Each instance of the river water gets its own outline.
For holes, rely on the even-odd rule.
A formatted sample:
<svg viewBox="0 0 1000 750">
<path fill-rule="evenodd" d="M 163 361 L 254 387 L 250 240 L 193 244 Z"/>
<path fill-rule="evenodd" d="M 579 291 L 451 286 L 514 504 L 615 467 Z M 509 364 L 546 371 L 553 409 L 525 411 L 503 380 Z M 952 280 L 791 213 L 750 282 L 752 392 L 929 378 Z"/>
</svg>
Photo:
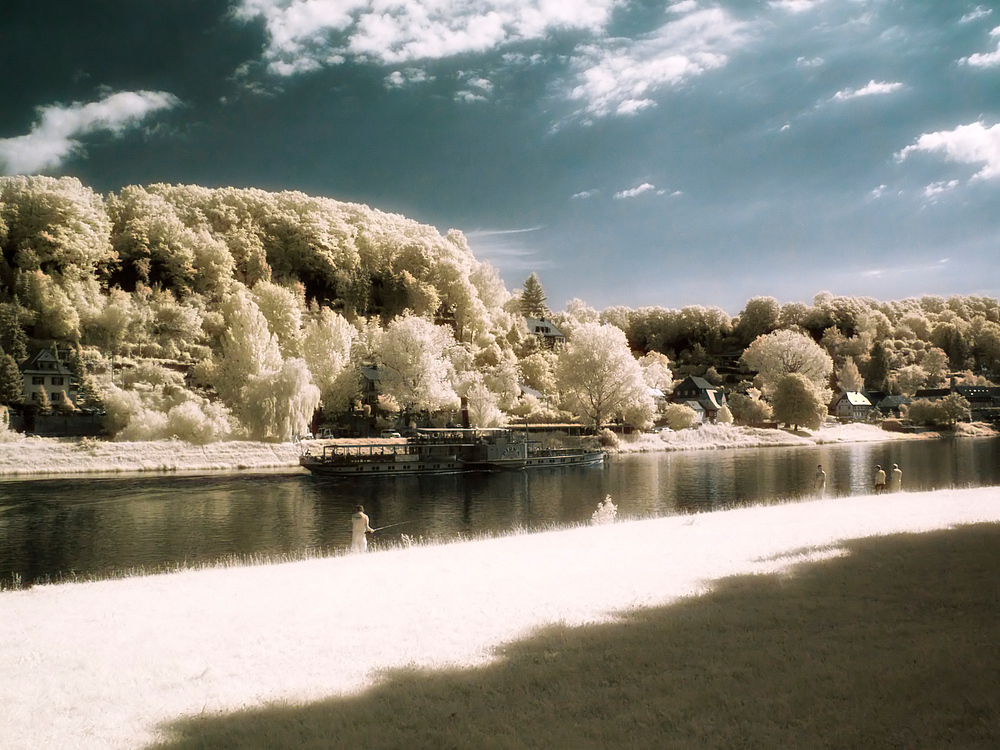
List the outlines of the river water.
<svg viewBox="0 0 1000 750">
<path fill-rule="evenodd" d="M 266 473 L 223 473 L 195 476 L 70 477 L 0 481 L 0 584 L 42 582 L 74 574 L 103 576 L 136 568 L 153 570 L 181 563 L 211 562 L 233 556 L 298 554 L 347 547 L 350 537 L 349 517 L 355 505 L 363 503 L 375 527 L 388 526 L 376 534 L 374 543 L 399 542 L 403 536 L 435 540 L 564 526 L 588 521 L 599 503 L 610 495 L 623 519 L 706 511 L 753 503 L 781 502 L 814 496 L 811 483 L 818 463 L 827 471 L 827 495 L 870 493 L 875 463 L 888 469 L 896 462 L 903 471 L 904 489 L 917 490 L 972 486 L 1000 486 L 1000 438 L 914 441 L 809 447 L 695 451 L 614 456 L 603 467 L 548 469 L 490 474 L 356 479 L 319 478 L 300 470 Z"/>
</svg>

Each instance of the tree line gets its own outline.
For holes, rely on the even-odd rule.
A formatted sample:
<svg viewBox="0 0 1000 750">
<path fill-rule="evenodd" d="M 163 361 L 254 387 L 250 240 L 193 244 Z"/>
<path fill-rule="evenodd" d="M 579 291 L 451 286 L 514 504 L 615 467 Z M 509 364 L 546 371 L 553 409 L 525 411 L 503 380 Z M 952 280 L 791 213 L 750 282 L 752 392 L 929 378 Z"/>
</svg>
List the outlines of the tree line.
<svg viewBox="0 0 1000 750">
<path fill-rule="evenodd" d="M 82 390 L 106 410 L 109 430 L 121 439 L 176 437 L 204 442 L 231 437 L 284 441 L 307 430 L 318 412 L 329 422 L 361 407 L 363 366 L 376 371 L 380 398 L 373 419 L 455 408 L 464 397 L 474 423 L 487 427 L 518 419 L 549 421 L 575 419 L 599 425 L 617 419 L 641 426 L 684 419 L 652 396 L 689 373 L 728 388 L 734 417 L 751 422 L 784 405 L 820 402 L 834 389 L 872 388 L 905 393 L 942 383 L 949 372 L 975 383 L 1000 370 L 1000 306 L 986 297 L 926 297 L 889 302 L 821 293 L 809 304 L 754 297 L 735 318 L 717 307 L 611 307 L 599 312 L 576 298 L 554 313 L 535 273 L 512 294 L 491 265 L 476 259 L 460 231 L 441 232 L 401 216 L 301 193 L 175 185 L 130 186 L 103 197 L 73 178 L 0 177 L 0 403 L 18 403 L 17 367 L 31 342 L 56 341 L 73 350 Z M 566 335 L 566 345 L 550 349 L 525 326 L 524 317 L 547 318 Z M 805 359 L 798 366 L 785 361 L 796 353 Z"/>
</svg>

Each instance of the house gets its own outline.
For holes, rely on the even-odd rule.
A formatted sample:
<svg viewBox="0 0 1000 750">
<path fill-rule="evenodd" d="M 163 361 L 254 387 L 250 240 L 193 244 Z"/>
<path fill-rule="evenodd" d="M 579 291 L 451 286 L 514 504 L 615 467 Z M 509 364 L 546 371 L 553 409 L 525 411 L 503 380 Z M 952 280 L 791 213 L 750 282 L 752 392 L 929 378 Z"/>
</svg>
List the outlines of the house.
<svg viewBox="0 0 1000 750">
<path fill-rule="evenodd" d="M 550 321 L 543 318 L 537 318 L 525 317 L 525 323 L 529 334 L 533 335 L 540 339 L 543 346 L 550 349 L 554 348 L 558 345 L 565 344 L 566 338 L 564 334 Z"/>
<path fill-rule="evenodd" d="M 833 414 L 839 418 L 863 421 L 867 419 L 873 407 L 871 402 L 862 392 L 842 392 L 833 402 L 830 407 Z"/>
<path fill-rule="evenodd" d="M 78 384 L 72 371 L 66 364 L 68 350 L 61 350 L 56 346 L 40 349 L 30 356 L 20 367 L 24 382 L 24 404 L 38 404 L 42 397 L 41 393 L 45 392 L 51 405 L 62 403 L 64 394 L 75 406 L 78 390 Z"/>
<path fill-rule="evenodd" d="M 725 394 L 721 388 L 713 385 L 703 378 L 695 376 L 688 376 L 676 387 L 671 395 L 670 400 L 675 403 L 685 403 L 691 407 L 691 402 L 696 402 L 700 407 L 705 419 L 712 422 L 716 420 L 720 408 L 727 405 Z"/>
<path fill-rule="evenodd" d="M 869 395 L 869 399 L 880 414 L 886 417 L 901 418 L 903 407 L 909 405 L 910 399 L 902 395 L 888 395 L 883 398 L 878 400 L 872 400 Z"/>
</svg>

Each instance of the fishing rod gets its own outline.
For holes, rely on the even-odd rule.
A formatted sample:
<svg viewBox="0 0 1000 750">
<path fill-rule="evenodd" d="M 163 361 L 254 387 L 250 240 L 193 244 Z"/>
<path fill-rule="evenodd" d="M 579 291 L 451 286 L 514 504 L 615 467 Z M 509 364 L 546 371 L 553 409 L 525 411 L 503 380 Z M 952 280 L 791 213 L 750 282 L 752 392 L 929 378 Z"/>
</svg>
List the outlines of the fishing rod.
<svg viewBox="0 0 1000 750">
<path fill-rule="evenodd" d="M 400 522 L 386 525 L 375 528 L 372 531 L 372 533 L 385 529 L 397 526 L 415 522 L 413 521 L 403 521 L 405 522 Z"/>
</svg>

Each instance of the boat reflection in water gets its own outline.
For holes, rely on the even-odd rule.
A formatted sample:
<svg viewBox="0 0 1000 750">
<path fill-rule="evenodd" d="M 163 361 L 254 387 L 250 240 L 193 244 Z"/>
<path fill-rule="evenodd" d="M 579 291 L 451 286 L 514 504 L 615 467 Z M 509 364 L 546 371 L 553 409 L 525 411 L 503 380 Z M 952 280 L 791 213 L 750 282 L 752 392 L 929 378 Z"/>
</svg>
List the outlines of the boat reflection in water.
<svg viewBox="0 0 1000 750">
<path fill-rule="evenodd" d="M 439 474 L 509 470 L 543 467 L 598 465 L 604 461 L 604 451 L 596 446 L 579 445 L 574 447 L 546 447 L 539 441 L 529 439 L 528 432 L 504 428 L 429 428 L 416 430 L 414 436 L 401 443 L 393 442 L 318 445 L 308 448 L 300 458 L 300 465 L 316 474 L 331 476 Z"/>
</svg>

